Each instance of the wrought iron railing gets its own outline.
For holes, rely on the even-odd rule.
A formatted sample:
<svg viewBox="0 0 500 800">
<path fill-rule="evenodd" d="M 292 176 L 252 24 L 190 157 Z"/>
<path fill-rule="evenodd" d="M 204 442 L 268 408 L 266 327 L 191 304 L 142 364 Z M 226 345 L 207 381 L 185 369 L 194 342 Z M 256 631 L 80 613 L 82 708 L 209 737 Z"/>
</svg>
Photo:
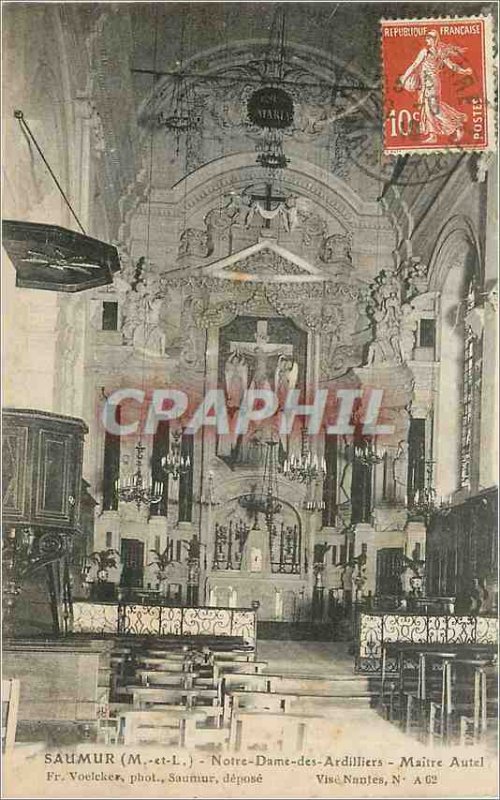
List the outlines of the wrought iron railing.
<svg viewBox="0 0 500 800">
<path fill-rule="evenodd" d="M 256 644 L 256 612 L 252 609 L 213 608 L 209 607 L 176 607 L 160 605 L 147 605 L 127 603 L 102 603 L 83 601 L 76 601 L 73 605 L 73 633 L 157 636 L 191 636 L 240 637 L 250 644 Z"/>
<path fill-rule="evenodd" d="M 356 667 L 358 671 L 371 673 L 379 671 L 384 645 L 388 643 L 401 643 L 429 645 L 442 644 L 456 645 L 489 644 L 495 645 L 498 641 L 498 617 L 476 616 L 438 615 L 375 613 L 361 613 L 359 621 L 359 634 Z"/>
</svg>

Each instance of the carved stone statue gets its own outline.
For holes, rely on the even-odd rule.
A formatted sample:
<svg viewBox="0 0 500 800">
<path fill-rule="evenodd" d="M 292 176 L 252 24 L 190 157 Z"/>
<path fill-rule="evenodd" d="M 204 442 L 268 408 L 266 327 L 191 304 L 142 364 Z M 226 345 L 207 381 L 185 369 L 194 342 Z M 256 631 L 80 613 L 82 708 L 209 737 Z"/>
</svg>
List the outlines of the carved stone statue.
<svg viewBox="0 0 500 800">
<path fill-rule="evenodd" d="M 326 221 L 319 215 L 312 212 L 303 213 L 301 218 L 302 236 L 303 242 L 308 246 L 317 246 L 320 239 L 322 241 L 326 238 L 327 228 Z"/>
<path fill-rule="evenodd" d="M 248 364 L 244 355 L 236 349 L 230 353 L 225 365 L 225 377 L 227 400 L 228 407 L 236 409 L 240 407 L 243 395 L 248 385 Z"/>
<path fill-rule="evenodd" d="M 160 289 L 158 275 L 152 272 L 146 271 L 144 259 L 140 259 L 136 266 L 133 279 L 129 282 L 122 276 L 115 280 L 115 284 L 122 299 L 123 308 L 122 317 L 122 332 L 124 344 L 147 350 L 154 355 L 164 355 L 166 338 L 161 322 L 161 315 L 165 300 L 164 295 Z"/>
<path fill-rule="evenodd" d="M 369 348 L 367 359 L 368 366 L 384 363 L 401 364 L 403 360 L 400 341 L 401 329 L 401 293 L 399 279 L 392 270 L 382 270 L 373 282 L 370 291 L 370 298 L 367 305 L 367 311 L 372 320 L 374 338 Z"/>
<path fill-rule="evenodd" d="M 427 265 L 421 263 L 421 259 L 417 257 L 411 257 L 401 264 L 400 270 L 405 288 L 405 295 L 407 300 L 411 300 L 414 297 L 427 291 Z"/>
<path fill-rule="evenodd" d="M 278 358 L 275 374 L 275 392 L 278 399 L 279 408 L 283 408 L 288 392 L 294 389 L 296 385 L 298 377 L 298 365 L 292 356 L 284 354 L 280 354 Z"/>
<path fill-rule="evenodd" d="M 349 236 L 342 234 L 333 234 L 324 239 L 322 244 L 319 255 L 320 260 L 325 263 L 329 264 L 338 262 L 351 263 L 351 242 Z"/>
<path fill-rule="evenodd" d="M 228 235 L 232 225 L 239 223 L 243 223 L 248 212 L 248 205 L 245 201 L 245 198 L 237 194 L 231 193 L 225 206 L 210 210 L 205 217 L 205 222 L 206 228 L 210 242 Z"/>
<path fill-rule="evenodd" d="M 178 253 L 180 257 L 188 255 L 204 258 L 211 254 L 212 250 L 208 232 L 193 228 L 187 228 L 181 234 Z"/>
<path fill-rule="evenodd" d="M 401 353 L 404 363 L 412 359 L 415 345 L 415 337 L 418 324 L 414 307 L 409 303 L 402 305 L 402 315 L 400 327 L 400 343 Z"/>
</svg>

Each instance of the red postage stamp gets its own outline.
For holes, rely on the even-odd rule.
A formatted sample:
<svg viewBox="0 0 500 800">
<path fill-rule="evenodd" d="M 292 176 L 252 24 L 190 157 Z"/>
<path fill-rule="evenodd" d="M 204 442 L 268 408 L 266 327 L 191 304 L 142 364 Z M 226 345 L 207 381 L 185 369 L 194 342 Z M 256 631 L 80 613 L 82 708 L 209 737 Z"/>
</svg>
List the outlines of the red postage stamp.
<svg viewBox="0 0 500 800">
<path fill-rule="evenodd" d="M 404 20 L 383 20 L 381 24 L 384 95 L 384 153 L 423 152 L 441 150 L 493 150 L 495 145 L 493 59 L 490 17 L 467 17 L 463 18 Z"/>
</svg>

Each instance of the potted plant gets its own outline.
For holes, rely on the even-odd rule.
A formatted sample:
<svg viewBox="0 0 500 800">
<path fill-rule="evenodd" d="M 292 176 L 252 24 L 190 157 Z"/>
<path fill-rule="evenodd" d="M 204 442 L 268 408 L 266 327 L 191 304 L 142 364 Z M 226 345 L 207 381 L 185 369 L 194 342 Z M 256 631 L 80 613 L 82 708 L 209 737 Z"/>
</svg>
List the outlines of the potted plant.
<svg viewBox="0 0 500 800">
<path fill-rule="evenodd" d="M 164 589 L 164 584 L 168 576 L 168 570 L 173 562 L 171 555 L 171 550 L 168 546 L 162 551 L 154 549 L 150 550 L 153 555 L 153 561 L 147 565 L 156 567 L 157 575 L 157 581 L 159 585 L 161 594 L 165 594 Z"/>
</svg>

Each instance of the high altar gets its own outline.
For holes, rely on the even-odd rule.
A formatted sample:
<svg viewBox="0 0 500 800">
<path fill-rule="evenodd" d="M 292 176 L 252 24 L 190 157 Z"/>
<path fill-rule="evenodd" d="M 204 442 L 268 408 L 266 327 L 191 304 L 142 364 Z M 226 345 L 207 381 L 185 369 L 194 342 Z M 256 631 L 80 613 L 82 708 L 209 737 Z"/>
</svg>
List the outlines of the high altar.
<svg viewBox="0 0 500 800">
<path fill-rule="evenodd" d="M 133 466 L 135 437 L 127 436 L 106 463 L 102 511 L 96 519 L 97 539 L 122 552 L 121 583 L 136 570 L 135 583 L 151 591 L 160 587 L 145 551 L 170 549 L 168 576 L 162 576 L 172 599 L 182 595 L 181 584 L 187 584 L 187 601 L 213 606 L 248 607 L 258 603 L 260 619 L 297 621 L 306 616 L 315 592 L 324 604 L 323 552 L 330 600 L 347 586 L 346 560 L 370 556 L 362 574 L 363 588 L 375 592 L 375 550 L 381 545 L 410 549 L 424 536 L 422 524 L 405 528 L 401 512 L 405 493 L 407 454 L 401 443 L 407 440 L 412 377 L 406 363 L 414 338 L 414 306 L 410 310 L 411 283 L 405 270 L 392 270 L 394 237 L 376 203 L 362 201 L 333 176 L 326 182 L 320 171 L 298 161 L 285 172 L 278 197 L 263 183 L 251 155 L 231 157 L 223 172 L 208 164 L 170 190 L 158 189 L 154 195 L 150 264 L 140 257 L 144 247 L 140 233 L 146 207 L 140 203 L 130 217 L 131 247 L 122 257 L 122 273 L 96 303 L 96 320 L 102 303 L 117 303 L 117 330 L 98 333 L 94 371 L 96 385 L 101 385 L 101 404 L 118 388 L 128 385 L 141 386 L 149 398 L 155 388 L 177 388 L 187 393 L 194 407 L 212 388 L 224 390 L 230 429 L 225 434 L 207 425 L 194 437 L 180 422 L 160 423 L 155 436 L 142 437 L 154 477 L 161 475 L 161 461 L 174 445 L 190 464 L 186 473 L 168 477 L 160 504 L 139 512 L 118 502 L 114 488 L 120 472 Z M 367 446 L 362 436 L 309 435 L 300 416 L 290 435 L 284 435 L 272 424 L 254 425 L 245 436 L 235 434 L 233 423 L 247 388 L 274 390 L 279 405 L 293 388 L 303 404 L 317 389 L 370 391 L 373 386 L 383 390 L 383 422 L 393 430 L 373 464 L 358 456 Z M 285 465 L 298 457 L 319 467 L 307 480 L 294 480 Z M 279 498 L 270 521 L 257 505 L 267 493 Z M 134 403 L 123 400 L 121 420 L 137 421 L 141 415 Z M 195 535 L 200 547 L 199 563 L 189 566 L 188 545 Z M 377 536 L 371 511 L 374 505 L 383 519 L 384 537 Z M 110 445 L 97 425 L 93 435 L 98 453 Z M 189 210 L 190 227 L 183 227 L 182 208 Z M 266 192 L 268 212 L 255 198 Z M 331 403 L 326 412 L 332 422 L 338 409 Z M 395 298 L 396 306 L 390 309 L 387 298 Z"/>
</svg>

